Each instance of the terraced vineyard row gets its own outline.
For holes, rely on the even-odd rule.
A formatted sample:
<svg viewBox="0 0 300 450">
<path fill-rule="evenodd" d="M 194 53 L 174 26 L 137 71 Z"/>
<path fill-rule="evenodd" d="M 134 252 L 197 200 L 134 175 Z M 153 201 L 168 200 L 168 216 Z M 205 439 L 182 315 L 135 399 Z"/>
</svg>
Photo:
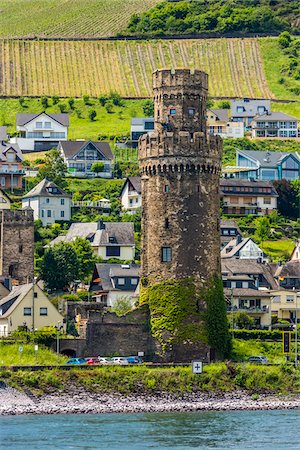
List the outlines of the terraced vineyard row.
<svg viewBox="0 0 300 450">
<path fill-rule="evenodd" d="M 116 89 L 123 97 L 143 97 L 151 95 L 151 73 L 155 68 L 168 67 L 184 67 L 199 68 L 209 73 L 210 96 L 227 96 L 274 97 L 269 88 L 265 76 L 260 52 L 259 41 L 252 39 L 213 39 L 209 40 L 113 41 L 25 41 L 0 40 L 0 96 L 25 96 L 58 95 L 64 97 L 80 97 L 86 94 L 95 97 Z"/>
<path fill-rule="evenodd" d="M 7 37 L 29 37 L 34 36 L 43 37 L 47 36 L 56 37 L 104 37 L 113 36 L 127 28 L 127 25 L 132 14 L 143 12 L 154 6 L 159 0 L 56 0 L 25 0 L 1 0 L 0 25 L 0 36 Z"/>
</svg>

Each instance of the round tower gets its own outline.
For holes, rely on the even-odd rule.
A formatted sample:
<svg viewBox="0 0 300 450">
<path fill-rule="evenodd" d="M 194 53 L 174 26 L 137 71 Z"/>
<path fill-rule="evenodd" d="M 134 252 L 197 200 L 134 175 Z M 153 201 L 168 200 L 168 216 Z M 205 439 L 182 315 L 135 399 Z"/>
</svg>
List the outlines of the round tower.
<svg viewBox="0 0 300 450">
<path fill-rule="evenodd" d="M 139 144 L 139 158 L 142 183 L 142 240 L 141 271 L 142 279 L 145 285 L 172 279 L 182 279 L 190 277 L 194 280 L 197 286 L 202 286 L 209 277 L 220 273 L 219 194 L 219 179 L 221 167 L 222 141 L 218 136 L 208 136 L 206 129 L 206 107 L 208 87 L 208 75 L 200 70 L 177 69 L 175 70 L 156 70 L 153 75 L 154 111 L 155 125 L 153 133 L 141 136 Z"/>
</svg>

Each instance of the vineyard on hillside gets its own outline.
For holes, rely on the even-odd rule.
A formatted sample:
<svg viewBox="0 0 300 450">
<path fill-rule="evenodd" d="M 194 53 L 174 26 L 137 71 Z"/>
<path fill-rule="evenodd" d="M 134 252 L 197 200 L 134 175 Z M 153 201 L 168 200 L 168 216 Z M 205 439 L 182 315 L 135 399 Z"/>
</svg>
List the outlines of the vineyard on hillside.
<svg viewBox="0 0 300 450">
<path fill-rule="evenodd" d="M 104 37 L 113 36 L 122 31 L 127 27 L 131 15 L 135 13 L 142 13 L 155 5 L 160 0 L 56 0 L 11 0 L 1 0 L 0 23 L 0 36 L 9 38 L 16 37 L 44 37 L 48 36 L 55 37 Z"/>
<path fill-rule="evenodd" d="M 63 97 L 80 97 L 86 94 L 95 97 L 113 90 L 117 91 L 124 97 L 145 97 L 151 95 L 151 76 L 153 69 L 165 67 L 177 68 L 186 67 L 201 69 L 209 73 L 209 92 L 211 96 L 266 97 L 274 97 L 268 86 L 261 57 L 259 41 L 254 39 L 209 39 L 211 40 L 113 41 L 28 41 L 0 40 L 0 96 L 26 96 L 57 95 Z"/>
</svg>

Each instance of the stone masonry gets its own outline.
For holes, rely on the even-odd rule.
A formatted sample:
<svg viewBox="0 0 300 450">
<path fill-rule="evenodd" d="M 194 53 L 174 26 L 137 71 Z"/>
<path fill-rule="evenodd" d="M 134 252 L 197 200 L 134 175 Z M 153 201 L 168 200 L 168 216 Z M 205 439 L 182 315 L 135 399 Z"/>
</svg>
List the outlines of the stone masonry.
<svg viewBox="0 0 300 450">
<path fill-rule="evenodd" d="M 29 209 L 27 210 L 4 210 L 0 211 L 0 275 L 7 277 L 11 277 L 14 284 L 20 284 L 32 282 L 34 274 L 34 230 L 33 211 Z"/>
<path fill-rule="evenodd" d="M 200 70 L 193 71 L 184 69 L 174 70 L 157 70 L 153 75 L 155 131 L 140 138 L 139 149 L 140 170 L 142 179 L 142 242 L 141 269 L 142 277 L 147 278 L 149 284 L 176 278 L 193 277 L 197 285 L 202 286 L 211 275 L 220 273 L 219 200 L 219 178 L 221 167 L 222 141 L 218 136 L 208 136 L 206 128 L 206 107 L 208 87 L 208 75 Z"/>
</svg>

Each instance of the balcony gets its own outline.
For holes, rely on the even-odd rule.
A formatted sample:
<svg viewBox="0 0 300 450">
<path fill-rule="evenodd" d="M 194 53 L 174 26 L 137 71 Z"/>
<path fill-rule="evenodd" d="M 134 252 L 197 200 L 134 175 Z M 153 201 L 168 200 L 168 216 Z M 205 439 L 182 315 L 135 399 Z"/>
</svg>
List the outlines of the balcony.
<svg viewBox="0 0 300 450">
<path fill-rule="evenodd" d="M 270 306 L 264 305 L 260 307 L 255 307 L 237 306 L 232 306 L 234 307 L 228 306 L 227 308 L 227 312 L 241 312 L 239 311 L 245 312 L 248 314 L 260 314 L 269 313 L 269 307 Z"/>
<path fill-rule="evenodd" d="M 14 170 L 7 169 L 3 168 L 2 169 L 0 165 L 0 174 L 5 175 L 5 174 L 8 175 L 25 175 L 25 171 L 24 169 Z"/>
</svg>

